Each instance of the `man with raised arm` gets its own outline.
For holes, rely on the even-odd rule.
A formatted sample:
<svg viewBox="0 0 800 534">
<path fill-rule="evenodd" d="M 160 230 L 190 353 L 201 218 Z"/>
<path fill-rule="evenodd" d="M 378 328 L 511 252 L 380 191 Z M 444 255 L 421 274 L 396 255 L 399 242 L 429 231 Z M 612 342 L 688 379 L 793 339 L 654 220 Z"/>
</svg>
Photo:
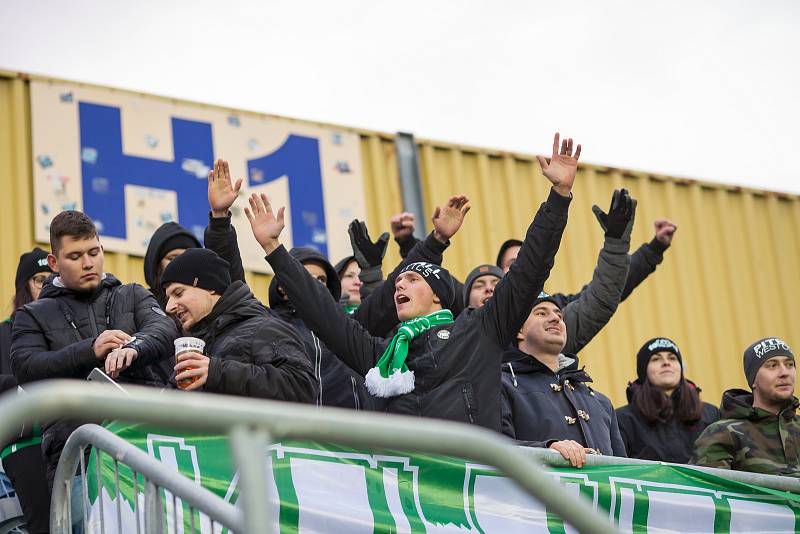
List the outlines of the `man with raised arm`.
<svg viewBox="0 0 800 534">
<path fill-rule="evenodd" d="M 564 140 L 559 149 L 559 137 L 556 133 L 551 162 L 545 162 L 543 170 L 553 187 L 547 200 L 540 208 L 529 229 L 517 262 L 497 287 L 492 297 L 481 309 L 464 311 L 455 322 L 449 308 L 455 298 L 450 274 L 438 265 L 421 262 L 405 263 L 394 283 L 396 316 L 402 323 L 392 339 L 375 338 L 346 314 L 330 296 L 281 245 L 278 239 L 284 226 L 284 208 L 274 214 L 266 195 L 252 196 L 246 213 L 254 234 L 283 287 L 303 319 L 340 358 L 364 377 L 372 394 L 386 398 L 386 412 L 433 417 L 482 425 L 496 430 L 500 429 L 500 366 L 502 354 L 524 322 L 552 267 L 565 225 L 581 145 L 573 152 L 573 139 Z M 465 199 L 440 211 L 453 212 L 452 218 L 459 226 L 470 205 Z"/>
</svg>

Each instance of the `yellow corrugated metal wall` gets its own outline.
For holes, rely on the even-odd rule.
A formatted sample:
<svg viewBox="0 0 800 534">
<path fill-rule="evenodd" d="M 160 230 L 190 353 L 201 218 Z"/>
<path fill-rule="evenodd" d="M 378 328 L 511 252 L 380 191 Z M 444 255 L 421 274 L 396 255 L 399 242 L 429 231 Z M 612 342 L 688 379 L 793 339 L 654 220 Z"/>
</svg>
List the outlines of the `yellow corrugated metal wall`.
<svg viewBox="0 0 800 534">
<path fill-rule="evenodd" d="M 673 338 L 683 352 L 688 375 L 703 388 L 706 401 L 717 403 L 724 388 L 745 386 L 741 368 L 741 351 L 750 342 L 761 336 L 778 335 L 795 345 L 800 339 L 800 328 L 790 313 L 800 296 L 800 197 L 671 178 L 583 164 L 575 187 L 569 222 L 547 290 L 573 292 L 590 280 L 603 235 L 590 209 L 595 202 L 606 210 L 613 188 L 626 187 L 639 202 L 632 249 L 653 238 L 653 220 L 664 215 L 677 223 L 679 229 L 662 265 L 620 308 L 608 327 L 580 354 L 598 389 L 609 395 L 616 406 L 625 402 L 625 384 L 635 375 L 635 352 L 644 340 L 661 334 Z M 477 263 L 493 262 L 500 243 L 509 237 L 521 237 L 549 187 L 533 156 L 419 140 L 418 147 L 426 212 L 454 193 L 466 193 L 474 206 L 446 257 L 446 266 L 461 279 Z M 3 230 L 0 234 L 0 280 L 0 300 L 9 304 L 18 255 L 33 246 L 31 166 L 28 90 L 25 80 L 0 74 L 0 178 Z M 390 216 L 402 208 L 393 138 L 390 134 L 351 129 L 360 133 L 369 225 L 374 237 L 388 228 Z M 143 282 L 142 258 L 108 252 L 106 269 L 124 280 Z M 257 296 L 266 302 L 267 275 L 248 273 L 248 279 Z M 400 259 L 392 243 L 386 258 L 387 267 Z M 541 150 L 547 150 L 549 139 L 538 140 Z M 591 159 L 591 147 L 585 147 L 584 158 Z"/>
</svg>

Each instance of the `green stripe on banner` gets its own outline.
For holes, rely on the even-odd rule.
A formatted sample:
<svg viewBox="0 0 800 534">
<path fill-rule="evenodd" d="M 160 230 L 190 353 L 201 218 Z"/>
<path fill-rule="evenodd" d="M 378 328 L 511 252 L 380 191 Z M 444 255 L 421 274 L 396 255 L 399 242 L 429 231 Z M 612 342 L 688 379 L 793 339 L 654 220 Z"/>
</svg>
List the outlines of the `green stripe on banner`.
<svg viewBox="0 0 800 534">
<path fill-rule="evenodd" d="M 264 503 L 280 523 L 280 533 L 302 534 L 307 532 L 344 533 L 383 533 L 472 532 L 485 534 L 516 532 L 568 533 L 574 530 L 493 468 L 449 457 L 386 450 L 366 451 L 324 443 L 289 441 L 272 444 L 267 451 L 270 481 L 277 490 L 278 503 Z M 800 522 L 800 495 L 734 482 L 686 467 L 657 464 L 635 464 L 547 470 L 550 476 L 564 484 L 569 492 L 591 504 L 598 512 L 613 518 L 624 532 L 754 532 L 795 532 Z M 225 437 L 182 434 L 136 425 L 112 423 L 107 428 L 165 464 L 166 468 L 180 472 L 236 506 L 238 497 L 238 477 L 230 460 L 230 450 Z M 117 503 L 113 460 L 104 453 L 100 458 L 105 526 L 116 525 L 118 505 L 123 519 L 123 532 L 135 532 L 134 503 L 143 504 L 143 480 L 139 481 L 140 495 L 135 497 L 131 470 L 119 465 L 121 501 Z M 96 456 L 93 452 L 88 468 L 91 508 L 89 529 L 100 524 L 100 503 L 96 488 Z M 171 496 L 165 495 L 165 509 L 170 525 L 175 518 L 188 529 L 190 525 L 188 507 L 179 502 L 173 511 Z M 195 525 L 210 525 L 207 517 L 195 515 Z"/>
</svg>

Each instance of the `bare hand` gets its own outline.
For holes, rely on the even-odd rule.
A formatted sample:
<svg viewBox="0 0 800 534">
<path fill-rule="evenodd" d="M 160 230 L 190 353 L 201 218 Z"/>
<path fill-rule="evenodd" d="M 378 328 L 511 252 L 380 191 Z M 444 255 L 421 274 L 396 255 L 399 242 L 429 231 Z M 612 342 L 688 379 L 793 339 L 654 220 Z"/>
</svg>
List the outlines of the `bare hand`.
<svg viewBox="0 0 800 534">
<path fill-rule="evenodd" d="M 262 247 L 267 255 L 271 254 L 280 244 L 278 239 L 285 225 L 284 217 L 285 207 L 278 208 L 277 218 L 272 210 L 269 200 L 266 194 L 256 195 L 254 192 L 249 199 L 250 208 L 245 207 L 245 213 L 249 221 L 255 238 Z"/>
<path fill-rule="evenodd" d="M 95 339 L 93 346 L 94 352 L 97 359 L 103 359 L 113 350 L 121 347 L 130 341 L 131 336 L 120 330 L 105 330 Z"/>
<path fill-rule="evenodd" d="M 414 220 L 414 216 L 412 213 L 405 212 L 392 216 L 390 222 L 390 226 L 393 237 L 396 241 L 403 241 L 413 234 L 415 229 Z"/>
<path fill-rule="evenodd" d="M 470 210 L 469 199 L 463 195 L 458 195 L 450 198 L 444 207 L 436 207 L 433 214 L 432 219 L 434 230 L 434 237 L 441 242 L 446 242 L 458 231 L 462 224 L 466 213 Z"/>
<path fill-rule="evenodd" d="M 552 443 L 549 448 L 556 450 L 567 460 L 569 460 L 573 467 L 581 468 L 585 463 L 586 455 L 590 450 L 574 440 L 564 440 Z"/>
<path fill-rule="evenodd" d="M 120 373 L 131 366 L 138 356 L 138 353 L 135 349 L 128 347 L 113 350 L 107 357 L 105 361 L 105 372 L 111 377 L 116 379 Z"/>
<path fill-rule="evenodd" d="M 175 379 L 180 389 L 187 390 L 194 390 L 200 388 L 206 383 L 208 375 L 210 361 L 209 357 L 197 352 L 188 351 L 179 355 L 177 359 L 177 363 L 174 368 L 176 374 Z"/>
<path fill-rule="evenodd" d="M 671 221 L 667 219 L 658 219 L 654 222 L 655 230 L 656 230 L 655 239 L 667 247 L 671 245 L 671 242 L 678 227 Z"/>
<path fill-rule="evenodd" d="M 573 157 L 573 142 L 572 138 L 564 139 L 559 150 L 559 144 L 560 134 L 557 132 L 554 137 L 552 156 L 549 163 L 544 156 L 537 155 L 536 157 L 542 168 L 543 173 L 553 185 L 553 187 L 557 193 L 563 196 L 569 196 L 576 176 L 578 160 L 581 152 L 581 144 L 577 145 L 575 152 Z"/>
<path fill-rule="evenodd" d="M 238 179 L 234 185 L 232 185 L 228 162 L 219 158 L 215 164 L 213 170 L 208 173 L 208 199 L 211 209 L 213 217 L 225 217 L 238 196 L 242 183 L 242 178 Z"/>
</svg>

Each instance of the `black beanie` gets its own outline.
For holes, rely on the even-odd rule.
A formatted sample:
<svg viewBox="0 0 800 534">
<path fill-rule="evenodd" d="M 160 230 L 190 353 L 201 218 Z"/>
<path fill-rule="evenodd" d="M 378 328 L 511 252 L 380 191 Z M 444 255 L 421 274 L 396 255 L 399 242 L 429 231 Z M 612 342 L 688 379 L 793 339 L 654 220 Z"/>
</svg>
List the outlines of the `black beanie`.
<svg viewBox="0 0 800 534">
<path fill-rule="evenodd" d="M 523 242 L 517 239 L 512 238 L 505 241 L 501 246 L 496 259 L 496 265 L 501 268 L 502 268 L 501 264 L 502 258 L 507 249 L 514 246 L 522 246 Z"/>
<path fill-rule="evenodd" d="M 465 305 L 469 305 L 469 297 L 472 286 L 476 279 L 482 276 L 489 275 L 495 276 L 499 279 L 502 279 L 504 275 L 503 271 L 498 266 L 487 264 L 483 264 L 473 269 L 468 275 L 464 283 L 464 292 L 463 296 Z"/>
<path fill-rule="evenodd" d="M 683 374 L 683 365 L 682 356 L 676 344 L 670 339 L 662 337 L 658 337 L 649 340 L 640 348 L 637 354 L 637 376 L 639 381 L 642 382 L 646 379 L 648 365 L 653 354 L 663 351 L 666 351 L 675 354 L 681 366 L 681 374 Z"/>
<path fill-rule="evenodd" d="M 29 279 L 36 274 L 44 272 L 48 273 L 52 272 L 47 262 L 48 253 L 39 247 L 35 247 L 32 251 L 24 253 L 20 256 L 15 279 L 15 289 L 18 293 L 22 289 Z"/>
<path fill-rule="evenodd" d="M 549 302 L 555 305 L 560 311 L 562 307 L 559 301 L 552 295 L 546 292 L 541 291 L 531 307 L 531 310 L 539 304 L 543 302 Z"/>
<path fill-rule="evenodd" d="M 175 282 L 208 290 L 213 290 L 220 294 L 224 293 L 231 283 L 229 271 L 229 263 L 221 258 L 213 251 L 201 248 L 190 248 L 171 261 L 165 269 L 161 277 L 161 287 L 165 289 L 168 284 Z"/>
<path fill-rule="evenodd" d="M 188 249 L 197 248 L 200 246 L 198 240 L 192 236 L 181 233 L 173 235 L 164 241 L 159 247 L 157 257 L 159 261 L 169 252 L 176 249 Z"/>
<path fill-rule="evenodd" d="M 402 268 L 399 274 L 408 271 L 412 271 L 422 276 L 431 288 L 435 295 L 439 297 L 443 309 L 452 309 L 454 305 L 454 300 L 455 292 L 452 277 L 446 269 L 438 265 L 425 262 L 414 262 Z"/>
<path fill-rule="evenodd" d="M 759 340 L 750 345 L 744 352 L 743 356 L 744 372 L 748 382 L 748 387 L 752 387 L 759 369 L 768 360 L 777 356 L 785 356 L 794 360 L 794 356 L 788 344 L 776 337 L 767 337 Z"/>
</svg>

